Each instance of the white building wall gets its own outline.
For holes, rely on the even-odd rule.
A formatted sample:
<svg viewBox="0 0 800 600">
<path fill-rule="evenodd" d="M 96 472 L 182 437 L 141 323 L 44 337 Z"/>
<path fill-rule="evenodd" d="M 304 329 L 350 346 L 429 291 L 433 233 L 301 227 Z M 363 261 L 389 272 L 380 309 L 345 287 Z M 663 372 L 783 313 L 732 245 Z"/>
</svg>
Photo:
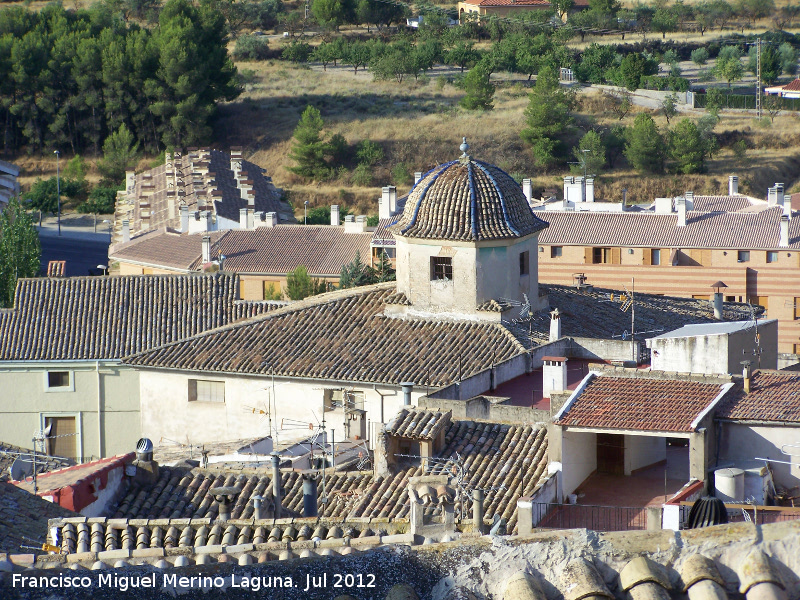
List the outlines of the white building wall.
<svg viewBox="0 0 800 600">
<path fill-rule="evenodd" d="M 655 464 L 666 459 L 666 438 L 651 436 L 645 436 L 625 435 L 624 466 L 624 471 L 625 475 L 630 475 L 635 471 Z"/>
<path fill-rule="evenodd" d="M 565 496 L 574 492 L 597 468 L 597 462 L 596 433 L 565 431 L 561 428 L 556 429 L 562 432 L 561 449 L 563 484 L 563 495 Z"/>
<path fill-rule="evenodd" d="M 800 485 L 800 447 L 787 447 L 786 450 L 796 456 L 790 456 L 782 453 L 781 448 L 786 445 L 795 445 L 800 443 L 800 425 L 792 426 L 766 426 L 742 425 L 723 421 L 720 435 L 718 464 L 726 466 L 732 465 L 739 468 L 746 468 L 758 465 L 763 466 L 763 461 L 755 461 L 756 457 L 765 458 L 792 463 L 786 464 L 775 462 L 770 463 L 776 484 L 788 488 Z"/>
<path fill-rule="evenodd" d="M 198 443 L 270 436 L 269 417 L 257 411 L 268 412 L 272 383 L 271 377 L 239 377 L 209 373 L 185 373 L 161 371 L 140 371 L 141 421 L 141 434 L 156 441 L 162 438 L 183 443 Z M 307 437 L 310 432 L 308 428 L 293 422 L 307 423 L 317 426 L 322 419 L 325 390 L 345 388 L 364 392 L 364 406 L 368 422 L 367 431 L 370 436 L 374 428 L 369 424 L 390 419 L 402 408 L 403 396 L 399 386 L 350 385 L 309 380 L 295 380 L 275 378 L 276 413 L 272 417 L 273 434 L 277 428 L 277 444 Z M 220 381 L 225 383 L 225 403 L 201 402 L 188 402 L 189 379 Z M 341 410 L 331 413 L 327 426 L 337 431 L 336 438 L 343 434 Z M 412 393 L 412 404 L 416 405 L 418 398 L 425 393 L 425 387 L 417 387 Z"/>
</svg>

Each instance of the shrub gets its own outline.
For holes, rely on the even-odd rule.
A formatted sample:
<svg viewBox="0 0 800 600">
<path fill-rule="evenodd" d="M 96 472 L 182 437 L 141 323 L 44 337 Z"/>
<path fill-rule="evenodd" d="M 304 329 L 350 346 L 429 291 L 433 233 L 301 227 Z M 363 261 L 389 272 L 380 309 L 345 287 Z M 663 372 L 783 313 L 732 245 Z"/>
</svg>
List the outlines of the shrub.
<svg viewBox="0 0 800 600">
<path fill-rule="evenodd" d="M 691 60 L 699 66 L 701 65 L 705 65 L 709 57 L 709 53 L 706 47 L 701 47 L 696 49 L 691 52 Z"/>
<path fill-rule="evenodd" d="M 359 164 L 370 166 L 374 165 L 384 158 L 384 152 L 381 146 L 377 143 L 370 140 L 363 140 L 356 146 L 356 157 Z"/>
<path fill-rule="evenodd" d="M 81 203 L 77 208 L 78 212 L 83 213 L 106 214 L 110 214 L 114 212 L 116 195 L 117 191 L 123 189 L 123 186 L 113 187 L 98 186 L 93 189 L 85 202 Z"/>
<path fill-rule="evenodd" d="M 690 84 L 688 79 L 681 77 L 676 77 L 671 75 L 666 77 L 652 76 L 646 76 L 642 78 L 642 86 L 644 89 L 664 91 L 676 91 L 683 92 L 688 91 Z"/>
<path fill-rule="evenodd" d="M 373 181 L 373 174 L 370 166 L 364 164 L 360 164 L 354 169 L 352 180 L 355 185 L 365 187 L 371 186 Z"/>
<path fill-rule="evenodd" d="M 263 60 L 269 57 L 271 53 L 268 45 L 266 41 L 260 37 L 249 35 L 244 35 L 237 39 L 233 53 L 233 58 L 237 60 Z"/>
<path fill-rule="evenodd" d="M 391 169 L 392 180 L 395 185 L 405 185 L 409 184 L 413 181 L 413 177 L 404 163 L 398 163 Z"/>
</svg>

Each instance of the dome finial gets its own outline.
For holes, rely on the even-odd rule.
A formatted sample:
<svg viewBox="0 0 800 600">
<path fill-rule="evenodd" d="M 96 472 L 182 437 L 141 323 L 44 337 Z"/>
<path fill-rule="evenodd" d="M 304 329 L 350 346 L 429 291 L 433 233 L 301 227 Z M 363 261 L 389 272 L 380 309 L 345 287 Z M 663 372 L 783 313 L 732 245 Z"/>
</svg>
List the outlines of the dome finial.
<svg viewBox="0 0 800 600">
<path fill-rule="evenodd" d="M 461 160 L 468 160 L 470 156 L 466 155 L 469 148 L 469 146 L 466 140 L 466 137 L 462 137 L 462 142 L 459 148 L 462 151 Z"/>
</svg>

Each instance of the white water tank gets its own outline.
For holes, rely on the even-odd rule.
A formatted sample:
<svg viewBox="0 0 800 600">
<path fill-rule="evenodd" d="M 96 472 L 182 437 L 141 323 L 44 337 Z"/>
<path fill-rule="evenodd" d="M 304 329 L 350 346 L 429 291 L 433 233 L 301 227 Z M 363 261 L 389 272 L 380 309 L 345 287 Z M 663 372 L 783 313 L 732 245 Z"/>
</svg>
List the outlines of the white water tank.
<svg viewBox="0 0 800 600">
<path fill-rule="evenodd" d="M 725 502 L 739 503 L 744 501 L 745 497 L 744 492 L 744 470 L 736 468 L 726 468 L 715 471 L 715 496 Z"/>
</svg>

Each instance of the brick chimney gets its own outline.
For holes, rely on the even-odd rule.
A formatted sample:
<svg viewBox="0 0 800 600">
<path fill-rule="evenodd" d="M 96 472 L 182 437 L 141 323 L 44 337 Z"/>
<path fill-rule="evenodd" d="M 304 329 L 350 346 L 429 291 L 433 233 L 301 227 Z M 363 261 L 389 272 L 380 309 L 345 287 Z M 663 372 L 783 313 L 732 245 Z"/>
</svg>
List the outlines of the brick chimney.
<svg viewBox="0 0 800 600">
<path fill-rule="evenodd" d="M 545 356 L 543 359 L 543 397 L 550 398 L 551 394 L 563 391 L 567 389 L 567 357 L 561 357 Z"/>
<path fill-rule="evenodd" d="M 738 195 L 738 176 L 734 175 L 730 175 L 728 184 L 728 195 Z"/>
<path fill-rule="evenodd" d="M 338 205 L 331 205 L 330 218 L 330 224 L 334 226 L 340 226 L 340 211 Z"/>
</svg>

